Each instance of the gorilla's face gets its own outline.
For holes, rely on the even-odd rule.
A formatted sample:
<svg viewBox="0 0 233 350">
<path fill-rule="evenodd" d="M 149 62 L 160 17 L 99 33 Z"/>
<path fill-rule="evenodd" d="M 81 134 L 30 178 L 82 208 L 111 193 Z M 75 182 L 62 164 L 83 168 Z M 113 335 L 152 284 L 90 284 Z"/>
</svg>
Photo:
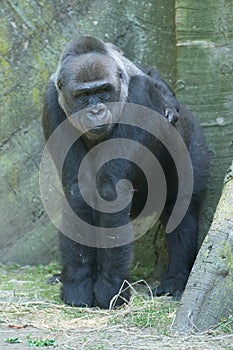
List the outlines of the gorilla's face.
<svg viewBox="0 0 233 350">
<path fill-rule="evenodd" d="M 97 138 L 110 131 L 112 126 L 111 124 L 116 121 L 117 116 L 108 110 L 106 104 L 112 102 L 117 102 L 122 100 L 121 92 L 122 88 L 122 77 L 120 69 L 111 57 L 101 53 L 86 53 L 81 55 L 68 55 L 62 62 L 57 72 L 55 84 L 58 92 L 58 96 L 59 103 L 68 118 L 72 117 L 72 123 L 83 132 L 87 132 L 87 137 Z M 76 113 L 82 111 L 81 113 Z"/>
</svg>

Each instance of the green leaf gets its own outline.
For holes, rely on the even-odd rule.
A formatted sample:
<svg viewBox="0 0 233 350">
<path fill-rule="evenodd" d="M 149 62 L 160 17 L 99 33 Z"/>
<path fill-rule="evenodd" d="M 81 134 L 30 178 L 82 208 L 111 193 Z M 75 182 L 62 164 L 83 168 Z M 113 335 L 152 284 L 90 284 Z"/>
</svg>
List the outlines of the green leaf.
<svg viewBox="0 0 233 350">
<path fill-rule="evenodd" d="M 28 341 L 28 345 L 32 347 L 41 347 L 52 346 L 54 345 L 56 340 L 52 339 L 31 339 L 29 336 Z"/>
<path fill-rule="evenodd" d="M 22 343 L 22 341 L 17 337 L 10 337 L 12 338 L 8 338 L 4 341 L 7 343 L 11 344 Z"/>
</svg>

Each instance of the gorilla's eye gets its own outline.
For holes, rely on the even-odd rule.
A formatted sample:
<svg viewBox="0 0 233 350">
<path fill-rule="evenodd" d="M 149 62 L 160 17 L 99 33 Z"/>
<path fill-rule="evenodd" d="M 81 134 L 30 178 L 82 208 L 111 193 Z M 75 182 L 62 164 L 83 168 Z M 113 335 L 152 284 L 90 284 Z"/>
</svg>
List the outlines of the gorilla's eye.
<svg viewBox="0 0 233 350">
<path fill-rule="evenodd" d="M 59 90 L 60 88 L 60 91 L 63 85 L 62 81 L 61 80 L 60 78 L 57 82 L 57 86 Z"/>
</svg>

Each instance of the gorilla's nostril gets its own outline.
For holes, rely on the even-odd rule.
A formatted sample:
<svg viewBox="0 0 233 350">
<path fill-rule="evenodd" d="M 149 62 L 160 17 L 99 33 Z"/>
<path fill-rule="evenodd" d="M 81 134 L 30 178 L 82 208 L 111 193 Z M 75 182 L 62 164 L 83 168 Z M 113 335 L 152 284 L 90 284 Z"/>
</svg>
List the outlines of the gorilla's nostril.
<svg viewBox="0 0 233 350">
<path fill-rule="evenodd" d="M 88 109 L 87 113 L 87 117 L 90 119 L 96 119 L 101 120 L 105 117 L 107 113 L 107 109 L 104 104 L 99 104 L 94 106 L 89 109 Z"/>
</svg>

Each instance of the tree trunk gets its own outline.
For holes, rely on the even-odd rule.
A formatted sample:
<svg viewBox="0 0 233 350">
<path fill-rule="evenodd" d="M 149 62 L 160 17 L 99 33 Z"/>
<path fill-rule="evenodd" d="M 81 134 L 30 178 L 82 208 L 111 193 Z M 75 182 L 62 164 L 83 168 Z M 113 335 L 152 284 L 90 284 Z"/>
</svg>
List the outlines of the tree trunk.
<svg viewBox="0 0 233 350">
<path fill-rule="evenodd" d="M 183 0 L 175 0 L 175 7 L 176 20 L 177 70 L 177 80 L 176 93 L 181 102 L 190 108 L 199 119 L 206 135 L 210 152 L 211 162 L 211 169 L 208 189 L 201 213 L 199 240 L 199 248 L 208 230 L 221 194 L 223 178 L 233 158 L 232 138 L 233 126 L 232 110 L 233 102 L 233 48 L 232 44 L 233 40 L 233 2 L 226 0 L 207 0 L 203 1 Z"/>
<path fill-rule="evenodd" d="M 222 195 L 215 214 L 213 222 L 201 248 L 189 279 L 179 307 L 177 313 L 173 326 L 173 332 L 205 331 L 220 322 L 222 317 L 226 317 L 233 313 L 233 163 L 225 178 L 225 182 Z"/>
</svg>

